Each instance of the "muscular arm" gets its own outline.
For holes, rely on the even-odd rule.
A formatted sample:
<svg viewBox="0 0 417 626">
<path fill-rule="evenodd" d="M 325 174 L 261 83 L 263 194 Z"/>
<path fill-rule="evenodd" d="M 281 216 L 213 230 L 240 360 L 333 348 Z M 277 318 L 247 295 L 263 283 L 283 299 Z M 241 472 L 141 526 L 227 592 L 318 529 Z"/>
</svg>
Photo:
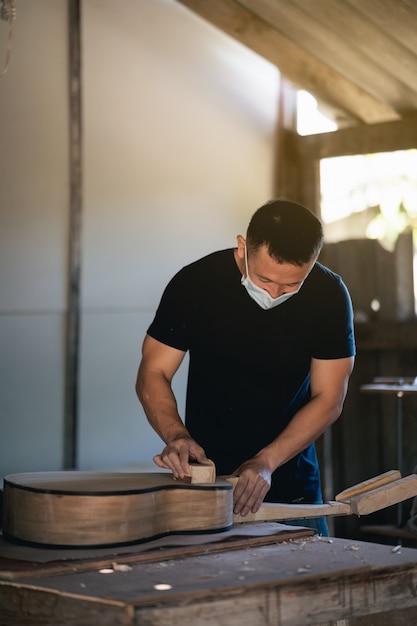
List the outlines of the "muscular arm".
<svg viewBox="0 0 417 626">
<path fill-rule="evenodd" d="M 235 512 L 245 514 L 251 510 L 255 512 L 259 507 L 269 489 L 272 472 L 303 450 L 320 436 L 340 415 L 347 391 L 349 377 L 353 368 L 354 358 L 350 357 L 345 359 L 325 360 L 312 359 L 310 373 L 311 399 L 301 410 L 297 412 L 288 425 L 280 435 L 254 457 L 241 465 L 236 472 L 241 476 L 235 491 Z"/>
<path fill-rule="evenodd" d="M 185 353 L 162 343 L 147 335 L 144 341 L 142 351 L 142 358 L 139 368 L 136 383 L 136 392 L 150 424 L 166 444 L 162 453 L 154 458 L 155 463 L 162 468 L 171 469 L 176 477 L 182 477 L 189 472 L 189 456 L 200 462 L 206 460 L 204 450 L 192 439 L 178 413 L 177 404 L 171 385 L 173 377 L 183 360 Z"/>
</svg>

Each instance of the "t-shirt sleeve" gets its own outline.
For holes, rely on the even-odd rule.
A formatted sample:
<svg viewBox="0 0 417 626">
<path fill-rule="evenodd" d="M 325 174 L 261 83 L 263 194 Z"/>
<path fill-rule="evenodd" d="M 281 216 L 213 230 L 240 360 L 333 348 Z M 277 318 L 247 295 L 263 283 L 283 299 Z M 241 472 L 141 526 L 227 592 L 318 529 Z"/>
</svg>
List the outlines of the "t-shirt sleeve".
<svg viewBox="0 0 417 626">
<path fill-rule="evenodd" d="M 312 353 L 314 358 L 321 359 L 334 359 L 350 357 L 355 355 L 356 351 L 354 334 L 353 311 L 350 294 L 340 277 L 336 276 L 327 298 L 321 302 L 321 310 L 315 323 L 316 329 L 313 340 L 313 348 Z"/>
<path fill-rule="evenodd" d="M 184 269 L 171 279 L 164 291 L 153 321 L 147 331 L 148 335 L 161 342 L 178 350 L 187 351 L 189 347 L 189 337 L 190 327 L 188 321 L 191 315 L 190 304 L 190 291 L 187 287 Z"/>
</svg>

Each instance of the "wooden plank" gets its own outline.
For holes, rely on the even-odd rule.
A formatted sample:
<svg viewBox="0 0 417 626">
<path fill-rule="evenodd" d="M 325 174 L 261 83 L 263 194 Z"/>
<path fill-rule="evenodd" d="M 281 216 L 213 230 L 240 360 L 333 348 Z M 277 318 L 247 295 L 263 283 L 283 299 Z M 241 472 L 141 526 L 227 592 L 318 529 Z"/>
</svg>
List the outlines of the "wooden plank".
<svg viewBox="0 0 417 626">
<path fill-rule="evenodd" d="M 373 22 L 392 39 L 395 40 L 417 55 L 417 39 L 415 35 L 416 4 L 413 0 L 408 7 L 406 2 L 393 2 L 390 0 L 345 0 L 357 11 Z M 398 19 L 400 14 L 402 19 Z M 392 27 L 395 22 L 395 28 Z"/>
<path fill-rule="evenodd" d="M 390 105 L 394 110 L 406 112 L 416 107 L 415 81 L 416 67 L 416 56 L 400 42 L 385 34 L 374 22 L 351 7 L 348 2 L 334 2 L 327 0 L 289 0 L 302 8 L 303 12 L 317 21 L 317 28 L 321 28 L 322 38 L 315 41 L 315 46 L 305 45 L 310 50 L 315 48 L 317 56 L 323 60 L 329 58 L 329 64 L 378 99 Z M 343 39 L 339 36 L 343 32 Z M 396 19 L 395 24 L 400 20 Z"/>
<path fill-rule="evenodd" d="M 361 515 L 365 515 L 402 502 L 417 495 L 417 475 L 413 474 L 372 490 L 366 493 L 355 496 L 349 499 L 351 509 L 353 514 Z"/>
<path fill-rule="evenodd" d="M 415 83 L 415 55 L 391 36 L 393 29 L 389 33 L 389 37 L 371 20 L 351 8 L 347 2 L 336 2 L 325 0 L 282 0 L 278 2 L 269 0 L 240 0 L 241 4 L 252 11 L 294 42 L 299 42 L 303 50 L 314 51 L 314 56 L 382 102 L 388 103 L 398 112 L 416 107 Z M 397 14 L 395 25 L 399 22 Z"/>
<path fill-rule="evenodd" d="M 417 117 L 413 115 L 400 121 L 396 121 L 341 129 L 337 131 L 297 137 L 298 149 L 305 159 L 318 159 L 349 155 L 365 154 L 401 150 L 415 149 L 417 145 Z"/>
<path fill-rule="evenodd" d="M 397 470 L 391 470 L 373 478 L 364 481 L 356 485 L 341 492 L 335 496 L 335 500 L 345 502 L 353 496 L 365 493 L 370 490 L 390 483 L 401 478 L 401 473 Z"/>
<path fill-rule="evenodd" d="M 311 504 L 306 505 L 298 504 L 281 504 L 268 503 L 262 504 L 259 510 L 255 513 L 249 513 L 244 516 L 233 514 L 233 520 L 234 524 L 262 521 L 277 521 L 314 518 L 327 516 L 346 515 L 350 515 L 352 511 L 349 503 L 341 502 L 331 502 L 317 505 Z"/>
<path fill-rule="evenodd" d="M 318 97 L 346 111 L 355 118 L 368 124 L 397 119 L 399 115 L 394 109 L 374 98 L 367 92 L 346 79 L 339 73 L 297 45 L 250 11 L 241 6 L 239 2 L 231 0 L 177 0 L 214 25 L 271 62 L 276 65 L 284 76 L 296 85 L 313 93 Z"/>
</svg>

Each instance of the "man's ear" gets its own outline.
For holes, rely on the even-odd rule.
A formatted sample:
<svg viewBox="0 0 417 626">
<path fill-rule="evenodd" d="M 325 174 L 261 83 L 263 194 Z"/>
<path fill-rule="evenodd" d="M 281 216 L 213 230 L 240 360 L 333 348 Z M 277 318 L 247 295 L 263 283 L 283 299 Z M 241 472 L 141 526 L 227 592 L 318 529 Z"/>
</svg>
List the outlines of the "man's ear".
<svg viewBox="0 0 417 626">
<path fill-rule="evenodd" d="M 245 256 L 245 251 L 246 241 L 242 235 L 238 235 L 237 238 L 237 255 L 239 259 L 244 260 Z"/>
</svg>

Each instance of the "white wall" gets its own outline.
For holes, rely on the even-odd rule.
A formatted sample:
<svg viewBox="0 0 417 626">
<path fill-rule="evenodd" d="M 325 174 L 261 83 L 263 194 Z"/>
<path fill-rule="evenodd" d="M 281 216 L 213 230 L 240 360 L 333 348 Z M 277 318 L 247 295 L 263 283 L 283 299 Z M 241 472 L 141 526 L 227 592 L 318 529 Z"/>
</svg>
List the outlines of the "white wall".
<svg viewBox="0 0 417 626">
<path fill-rule="evenodd" d="M 53 0 L 18 0 L 17 19 L 14 24 L 12 55 L 8 72 L 0 80 L 0 476 L 10 472 L 55 469 L 62 464 L 63 398 L 63 334 L 66 293 L 68 198 L 68 109 L 67 86 L 67 22 L 66 3 Z M 6 55 L 7 23 L 0 20 L 0 68 Z"/>
<path fill-rule="evenodd" d="M 271 196 L 279 75 L 276 69 L 172 0 L 125 0 L 115 5 L 114 0 L 84 0 L 82 6 L 84 159 L 79 464 L 81 470 L 149 462 L 163 445 L 150 429 L 133 391 L 141 344 L 166 282 L 182 265 L 210 251 L 234 245 L 236 234 L 244 231 L 250 214 Z M 5 100 L 13 132 L 0 125 L 0 206 L 7 230 L 1 229 L 1 307 L 0 330 L 2 341 L 0 474 L 62 467 L 63 353 L 63 316 L 68 228 L 67 134 L 66 3 L 53 0 L 20 0 L 13 57 L 8 76 L 0 81 L 0 108 Z M 182 409 L 186 373 L 183 367 L 174 381 Z M 32 98 L 19 99 L 28 82 L 33 84 Z M 23 175 L 21 163 L 32 150 L 33 155 Z M 43 39 L 33 55 L 33 39 L 35 34 Z M 5 139 L 13 152 L 12 161 L 4 149 Z M 45 30 L 42 18 L 52 23 L 51 32 Z M 39 82 L 33 79 L 36 68 L 41 68 Z"/>
</svg>

